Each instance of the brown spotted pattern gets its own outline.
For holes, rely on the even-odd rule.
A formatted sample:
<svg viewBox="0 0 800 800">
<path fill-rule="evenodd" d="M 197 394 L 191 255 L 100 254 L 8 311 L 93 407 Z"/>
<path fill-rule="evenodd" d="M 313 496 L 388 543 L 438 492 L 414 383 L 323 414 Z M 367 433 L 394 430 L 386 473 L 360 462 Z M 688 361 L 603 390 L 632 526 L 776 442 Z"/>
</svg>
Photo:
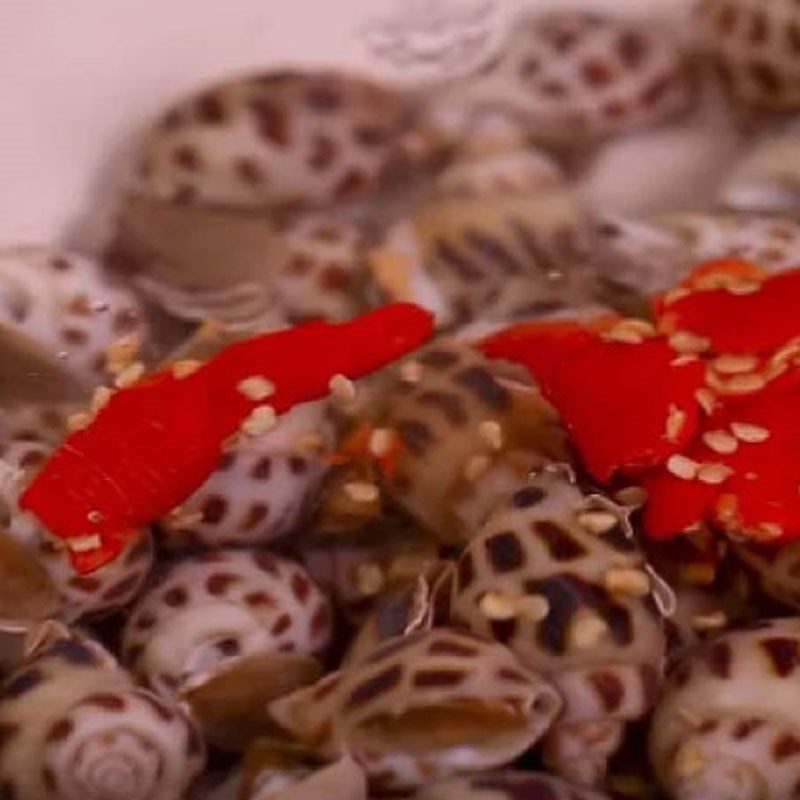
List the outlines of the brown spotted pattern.
<svg viewBox="0 0 800 800">
<path fill-rule="evenodd" d="M 542 470 L 495 511 L 458 559 L 451 591 L 450 611 L 453 621 L 508 645 L 527 666 L 548 675 L 563 696 L 565 708 L 560 722 L 549 736 L 546 752 L 550 765 L 561 774 L 583 783 L 597 779 L 620 740 L 623 722 L 644 716 L 655 700 L 666 645 L 660 617 L 654 610 L 652 599 L 614 589 L 606 581 L 610 570 L 627 570 L 648 580 L 643 556 L 632 543 L 632 532 L 624 511 L 599 497 L 583 495 L 565 469 L 552 466 Z M 600 744 L 597 736 L 588 744 L 583 741 L 585 732 L 603 723 L 609 731 Z M 581 632 L 593 628 L 595 632 L 587 642 Z"/>
<path fill-rule="evenodd" d="M 0 778 L 4 798 L 15 800 L 79 800 L 88 796 L 101 800 L 116 800 L 122 791 L 129 800 L 179 800 L 203 767 L 205 759 L 204 745 L 194 724 L 179 706 L 136 687 L 132 679 L 99 644 L 71 634 L 57 634 L 56 638 L 30 654 L 20 668 L 0 686 Z"/>
<path fill-rule="evenodd" d="M 664 694 L 657 704 L 650 733 L 651 760 L 660 780 L 672 797 L 721 797 L 720 791 L 733 781 L 744 786 L 767 787 L 767 798 L 793 797 L 800 778 L 800 727 L 794 719 L 792 698 L 800 672 L 800 618 L 784 618 L 721 634 L 691 651 L 671 670 Z"/>
<path fill-rule="evenodd" d="M 279 651 L 306 654 L 319 652 L 329 643 L 333 617 L 328 601 L 301 566 L 263 550 L 215 550 L 178 563 L 140 599 L 129 616 L 123 638 L 123 655 L 136 674 L 160 692 L 170 694 L 187 681 L 205 674 L 226 660 L 240 656 Z"/>
<path fill-rule="evenodd" d="M 407 121 L 406 103 L 396 92 L 367 81 L 339 73 L 312 72 L 302 73 L 273 73 L 246 77 L 210 87 L 172 107 L 152 129 L 142 149 L 135 187 L 138 192 L 178 202 L 241 207 L 277 206 L 339 202 L 358 197 L 380 186 L 390 165 L 400 158 Z"/>
<path fill-rule="evenodd" d="M 386 642 L 368 657 L 312 686 L 273 703 L 269 709 L 278 722 L 303 742 L 317 746 L 329 759 L 347 752 L 364 768 L 374 789 L 384 791 L 415 788 L 426 781 L 467 770 L 482 769 L 505 763 L 532 745 L 549 726 L 561 707 L 557 693 L 536 674 L 521 666 L 507 649 L 460 632 L 443 629 L 416 633 Z"/>
</svg>

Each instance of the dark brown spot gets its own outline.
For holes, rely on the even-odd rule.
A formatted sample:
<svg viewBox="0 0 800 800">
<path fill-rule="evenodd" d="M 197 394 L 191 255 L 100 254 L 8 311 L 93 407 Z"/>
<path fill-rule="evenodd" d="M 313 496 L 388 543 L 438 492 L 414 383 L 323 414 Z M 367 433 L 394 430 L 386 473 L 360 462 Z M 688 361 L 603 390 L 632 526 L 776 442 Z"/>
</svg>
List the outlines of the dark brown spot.
<svg viewBox="0 0 800 800">
<path fill-rule="evenodd" d="M 290 582 L 292 591 L 295 596 L 302 606 L 305 604 L 311 592 L 311 584 L 308 578 L 301 573 L 297 572 L 293 574 Z"/>
<path fill-rule="evenodd" d="M 457 363 L 459 359 L 459 355 L 451 351 L 441 350 L 428 350 L 417 357 L 416 360 L 421 364 L 439 369 L 445 369 Z"/>
<path fill-rule="evenodd" d="M 72 345 L 78 346 L 86 344 L 88 341 L 88 335 L 84 330 L 73 328 L 65 328 L 61 330 L 61 335 L 64 341 Z"/>
<path fill-rule="evenodd" d="M 162 130 L 167 131 L 173 130 L 180 126 L 181 122 L 180 112 L 176 109 L 172 109 L 165 114 L 160 121 L 159 126 Z"/>
<path fill-rule="evenodd" d="M 91 576 L 84 576 L 74 575 L 68 580 L 68 585 L 75 590 L 87 593 L 94 593 L 100 588 L 101 584 L 100 580 Z"/>
<path fill-rule="evenodd" d="M 455 687 L 464 681 L 468 674 L 460 670 L 437 670 L 436 669 L 418 671 L 414 676 L 413 682 L 414 686 L 421 688 L 434 688 Z"/>
<path fill-rule="evenodd" d="M 402 668 L 398 665 L 394 665 L 363 682 L 350 694 L 344 706 L 344 710 L 352 710 L 360 707 L 388 692 L 399 684 L 402 676 Z"/>
<path fill-rule="evenodd" d="M 774 672 L 781 678 L 786 677 L 792 673 L 800 663 L 800 651 L 796 640 L 783 637 L 772 637 L 759 641 L 760 646 L 767 654 Z"/>
<path fill-rule="evenodd" d="M 769 31 L 768 28 L 768 20 L 765 14 L 756 12 L 752 14 L 751 23 L 749 34 L 750 42 L 754 45 L 760 45 L 767 41 Z"/>
<path fill-rule="evenodd" d="M 735 5 L 729 3 L 722 5 L 719 9 L 716 19 L 716 24 L 719 30 L 723 34 L 729 34 L 733 32 L 738 18 L 738 13 Z"/>
<path fill-rule="evenodd" d="M 264 550 L 259 550 L 253 553 L 253 560 L 260 569 L 274 577 L 279 577 L 279 573 L 278 564 L 274 556 Z"/>
<path fill-rule="evenodd" d="M 17 800 L 18 796 L 16 786 L 12 780 L 5 780 L 0 783 L 0 800 Z"/>
<path fill-rule="evenodd" d="M 434 443 L 434 437 L 430 429 L 425 423 L 412 420 L 405 420 L 399 422 L 394 425 L 395 430 L 402 442 L 412 454 L 419 456 L 423 455 L 428 448 Z"/>
<path fill-rule="evenodd" d="M 188 171 L 196 171 L 201 165 L 200 157 L 196 149 L 190 145 L 185 144 L 176 147 L 173 153 L 173 158 L 177 166 Z"/>
<path fill-rule="evenodd" d="M 313 699 L 317 701 L 321 700 L 330 695 L 340 683 L 340 678 L 337 676 L 330 679 L 327 679 L 319 685 L 313 694 Z"/>
<path fill-rule="evenodd" d="M 308 463 L 307 459 L 297 456 L 293 456 L 289 458 L 289 468 L 292 474 L 297 475 L 301 475 L 308 471 Z"/>
<path fill-rule="evenodd" d="M 750 736 L 756 730 L 764 725 L 764 721 L 756 718 L 751 718 L 739 721 L 733 730 L 732 735 L 735 740 L 742 740 Z"/>
<path fill-rule="evenodd" d="M 56 789 L 56 777 L 54 771 L 48 767 L 44 767 L 42 770 L 42 780 L 48 792 L 53 793 Z"/>
<path fill-rule="evenodd" d="M 337 183 L 334 192 L 336 197 L 341 198 L 345 198 L 360 192 L 369 186 L 370 182 L 363 173 L 356 169 L 350 169 L 345 174 Z"/>
<path fill-rule="evenodd" d="M 789 23 L 786 27 L 785 33 L 787 42 L 789 49 L 795 53 L 800 53 L 800 27 L 795 23 Z"/>
<path fill-rule="evenodd" d="M 134 564 L 149 557 L 151 553 L 151 548 L 149 536 L 142 535 L 138 540 L 134 546 L 130 548 L 125 556 L 124 563 L 129 566 Z"/>
<path fill-rule="evenodd" d="M 782 84 L 780 79 L 771 66 L 765 62 L 755 61 L 750 64 L 750 72 L 753 80 L 758 86 L 760 90 L 767 94 L 772 96 L 779 95 L 782 89 Z"/>
<path fill-rule="evenodd" d="M 625 31 L 619 37 L 617 44 L 617 51 L 621 60 L 624 65 L 632 70 L 636 69 L 641 66 L 647 51 L 647 46 L 645 41 L 638 33 L 631 31 Z"/>
<path fill-rule="evenodd" d="M 356 126 L 353 131 L 353 136 L 356 142 L 365 147 L 371 148 L 383 146 L 387 141 L 389 137 L 389 131 L 385 127 L 377 125 L 365 125 Z"/>
<path fill-rule="evenodd" d="M 335 292 L 346 292 L 351 288 L 352 276 L 350 272 L 344 267 L 334 264 L 330 264 L 320 274 L 318 280 L 318 284 L 324 291 Z"/>
<path fill-rule="evenodd" d="M 501 797 L 505 800 L 562 800 L 582 800 L 584 795 L 577 793 L 573 795 L 561 794 L 558 790 L 553 788 L 549 778 L 532 774 L 516 773 L 500 773 L 496 775 L 477 776 L 471 780 L 471 787 L 478 792 L 484 792 Z"/>
<path fill-rule="evenodd" d="M 116 333 L 126 333 L 131 331 L 137 327 L 140 320 L 139 313 L 135 310 L 131 308 L 125 308 L 120 310 L 114 315 L 113 326 Z"/>
<path fill-rule="evenodd" d="M 264 139 L 280 147 L 286 147 L 289 143 L 289 130 L 288 119 L 285 111 L 267 100 L 259 98 L 251 102 L 251 110 L 254 115 L 259 135 Z"/>
<path fill-rule="evenodd" d="M 103 600 L 108 601 L 114 601 L 130 593 L 138 584 L 142 576 L 141 572 L 136 572 L 122 579 L 107 589 L 102 596 Z"/>
<path fill-rule="evenodd" d="M 641 96 L 641 102 L 646 106 L 654 106 L 662 100 L 675 83 L 673 75 L 665 75 L 651 83 L 643 92 Z"/>
<path fill-rule="evenodd" d="M 618 119 L 624 116 L 627 112 L 627 105 L 621 101 L 610 101 L 602 107 L 602 114 L 610 119 Z"/>
<path fill-rule="evenodd" d="M 249 509 L 246 517 L 241 526 L 242 531 L 251 531 L 261 524 L 268 516 L 269 512 L 269 508 L 267 504 L 263 503 L 254 503 Z"/>
<path fill-rule="evenodd" d="M 465 658 L 473 658 L 477 656 L 479 651 L 474 647 L 465 643 L 444 638 L 435 640 L 428 649 L 428 653 L 432 656 L 447 655 Z"/>
<path fill-rule="evenodd" d="M 291 626 L 291 617 L 287 614 L 283 614 L 276 620 L 271 629 L 271 633 L 277 637 L 287 631 Z"/>
<path fill-rule="evenodd" d="M 256 185 L 262 183 L 265 177 L 262 169 L 254 159 L 246 157 L 240 157 L 235 160 L 234 167 L 236 173 L 245 184 Z"/>
<path fill-rule="evenodd" d="M 464 231 L 464 238 L 466 243 L 483 258 L 491 262 L 507 274 L 518 274 L 524 271 L 524 265 L 517 258 L 500 240 L 473 228 L 469 228 Z"/>
<path fill-rule="evenodd" d="M 311 145 L 311 150 L 308 161 L 309 166 L 316 171 L 322 171 L 331 166 L 335 159 L 337 149 L 333 140 L 326 136 L 317 133 L 312 140 Z"/>
<path fill-rule="evenodd" d="M 520 77 L 524 80 L 528 80 L 535 76 L 539 71 L 541 67 L 541 63 L 539 59 L 533 58 L 527 58 L 520 66 L 519 71 Z"/>
<path fill-rule="evenodd" d="M 491 620 L 490 626 L 493 638 L 502 644 L 506 644 L 512 640 L 516 634 L 518 626 L 516 618 L 498 619 Z"/>
<path fill-rule="evenodd" d="M 154 616 L 149 614 L 143 613 L 138 617 L 134 623 L 137 628 L 141 630 L 149 630 L 155 625 L 157 620 Z"/>
<path fill-rule="evenodd" d="M 179 205 L 187 205 L 196 200 L 198 193 L 197 188 L 187 183 L 183 183 L 175 188 L 172 197 L 173 202 Z"/>
<path fill-rule="evenodd" d="M 188 756 L 194 758 L 200 755 L 203 751 L 203 740 L 197 727 L 190 722 L 187 725 L 187 742 L 186 747 Z"/>
<path fill-rule="evenodd" d="M 480 400 L 493 410 L 501 411 L 508 410 L 511 405 L 511 396 L 507 389 L 498 383 L 486 368 L 479 366 L 473 366 L 460 371 L 455 376 L 455 381 L 470 390 Z"/>
<path fill-rule="evenodd" d="M 83 666 L 91 666 L 95 664 L 97 660 L 95 652 L 88 646 L 78 641 L 66 639 L 60 639 L 52 644 L 46 649 L 48 654 L 74 665 Z"/>
<path fill-rule="evenodd" d="M 471 553 L 467 550 L 461 556 L 457 565 L 457 586 L 459 592 L 463 592 L 471 586 L 475 577 L 474 563 Z"/>
<path fill-rule="evenodd" d="M 263 606 L 266 607 L 275 607 L 275 599 L 267 592 L 262 590 L 248 593 L 244 597 L 244 601 L 249 605 L 255 607 Z"/>
<path fill-rule="evenodd" d="M 513 506 L 517 508 L 528 508 L 541 502 L 546 497 L 545 492 L 538 488 L 534 487 L 527 487 L 516 492 L 512 497 L 511 501 Z"/>
<path fill-rule="evenodd" d="M 67 259 L 63 257 L 55 257 L 50 260 L 50 266 L 54 269 L 58 271 L 66 271 L 72 268 L 71 262 Z"/>
<path fill-rule="evenodd" d="M 548 520 L 537 520 L 532 523 L 531 527 L 536 536 L 544 543 L 553 559 L 560 562 L 573 560 L 586 555 L 586 548 L 579 542 L 565 529 L 559 525 Z"/>
<path fill-rule="evenodd" d="M 238 641 L 233 638 L 224 638 L 215 643 L 215 647 L 221 654 L 227 657 L 233 657 L 239 655 L 241 652 L 241 648 Z"/>
<path fill-rule="evenodd" d="M 776 761 L 782 761 L 800 753 L 800 739 L 789 733 L 785 733 L 777 737 L 773 743 L 772 750 L 773 756 Z"/>
<path fill-rule="evenodd" d="M 250 475 L 255 479 L 260 480 L 267 480 L 270 478 L 272 470 L 272 460 L 268 457 L 264 457 L 259 460 L 253 468 Z"/>
<path fill-rule="evenodd" d="M 525 560 L 525 553 L 514 531 L 506 531 L 494 535 L 487 539 L 484 544 L 488 558 L 495 572 L 500 574 L 515 571 L 524 566 Z"/>
<path fill-rule="evenodd" d="M 6 699 L 16 698 L 32 690 L 38 686 L 43 682 L 44 678 L 43 674 L 37 669 L 33 668 L 12 676 L 3 686 L 0 695 Z"/>
<path fill-rule="evenodd" d="M 731 673 L 732 653 L 730 645 L 725 641 L 718 641 L 710 644 L 705 651 L 705 658 L 708 668 L 712 675 L 719 678 L 724 679 L 730 678 Z"/>
<path fill-rule="evenodd" d="M 227 501 L 223 498 L 216 495 L 212 495 L 205 500 L 202 505 L 201 510 L 203 517 L 203 522 L 207 524 L 219 524 L 226 515 L 228 507 Z"/>
<path fill-rule="evenodd" d="M 661 673 L 657 668 L 649 664 L 644 664 L 640 666 L 640 674 L 642 693 L 645 705 L 649 708 L 653 706 L 658 699 L 661 685 Z"/>
<path fill-rule="evenodd" d="M 603 670 L 591 673 L 590 680 L 602 702 L 606 712 L 611 713 L 615 712 L 621 705 L 624 695 L 624 686 L 618 676 L 612 672 Z"/>
<path fill-rule="evenodd" d="M 170 589 L 164 593 L 163 598 L 164 603 L 172 607 L 180 607 L 186 605 L 189 599 L 187 590 L 181 586 L 177 586 Z"/>
<path fill-rule="evenodd" d="M 11 723 L 2 723 L 0 726 L 0 750 L 2 750 L 10 740 L 16 736 L 19 731 L 19 726 Z"/>
<path fill-rule="evenodd" d="M 320 84 L 309 87 L 306 93 L 306 101 L 309 107 L 316 111 L 326 113 L 332 112 L 338 109 L 341 105 L 343 100 L 340 92 L 333 85 Z"/>
<path fill-rule="evenodd" d="M 436 408 L 441 411 L 448 421 L 453 425 L 460 426 L 465 424 L 468 420 L 468 415 L 461 398 L 457 395 L 443 391 L 427 390 L 418 395 L 419 402 L 425 405 Z"/>
<path fill-rule="evenodd" d="M 700 723 L 699 727 L 697 729 L 698 733 L 706 735 L 714 732 L 719 726 L 719 720 L 711 719 L 707 719 Z"/>
<path fill-rule="evenodd" d="M 221 572 L 210 575 L 206 581 L 206 588 L 209 594 L 215 596 L 219 596 L 225 594 L 232 584 L 236 583 L 239 579 L 237 575 L 230 573 Z"/>
<path fill-rule="evenodd" d="M 79 293 L 72 297 L 66 307 L 67 311 L 72 314 L 77 316 L 90 317 L 93 313 L 92 305 L 88 297 L 84 293 Z"/>
<path fill-rule="evenodd" d="M 215 125 L 223 123 L 226 115 L 224 106 L 219 96 L 211 92 L 207 92 L 199 97 L 196 102 L 195 109 L 198 120 L 203 123 L 211 125 Z"/>
<path fill-rule="evenodd" d="M 539 83 L 538 86 L 539 90 L 545 95 L 552 98 L 559 98 L 563 97 L 568 93 L 565 85 L 559 81 L 551 80 L 547 80 Z"/>
<path fill-rule="evenodd" d="M 608 85 L 614 77 L 612 67 L 608 64 L 598 60 L 592 60 L 583 64 L 581 71 L 585 82 L 590 86 L 595 87 L 602 87 Z"/>
<path fill-rule="evenodd" d="M 125 710 L 126 706 L 125 700 L 117 695 L 109 693 L 98 693 L 85 698 L 82 702 L 87 705 L 93 705 L 107 711 L 121 712 Z"/>
<path fill-rule="evenodd" d="M 443 239 L 437 239 L 435 247 L 435 257 L 453 272 L 459 278 L 466 283 L 483 280 L 484 276 L 483 271 L 461 252 L 451 243 Z"/>
<path fill-rule="evenodd" d="M 74 723 L 68 718 L 62 718 L 53 724 L 49 730 L 46 737 L 46 741 L 50 743 L 62 741 L 70 736 L 74 728 Z"/>
</svg>

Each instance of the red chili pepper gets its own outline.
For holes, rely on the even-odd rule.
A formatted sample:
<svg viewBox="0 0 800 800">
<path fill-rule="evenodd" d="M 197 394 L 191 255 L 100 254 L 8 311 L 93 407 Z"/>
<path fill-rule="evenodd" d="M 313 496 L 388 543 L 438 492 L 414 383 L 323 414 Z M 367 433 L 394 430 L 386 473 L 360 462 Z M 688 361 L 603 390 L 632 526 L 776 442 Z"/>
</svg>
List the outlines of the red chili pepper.
<svg viewBox="0 0 800 800">
<path fill-rule="evenodd" d="M 433 333 L 432 315 L 411 304 L 394 304 L 339 326 L 316 322 L 234 344 L 187 377 L 177 378 L 170 370 L 152 375 L 130 388 L 118 391 L 87 428 L 71 434 L 45 465 L 20 500 L 20 507 L 35 514 L 50 532 L 68 542 L 75 567 L 80 573 L 91 572 L 114 558 L 139 528 L 164 515 L 189 496 L 216 468 L 224 445 L 256 407 L 266 404 L 279 414 L 299 403 L 325 396 L 332 378 L 338 373 L 355 379 L 375 371 L 423 344 Z M 275 391 L 262 400 L 254 400 L 238 388 L 242 381 L 255 375 L 268 379 Z"/>
</svg>

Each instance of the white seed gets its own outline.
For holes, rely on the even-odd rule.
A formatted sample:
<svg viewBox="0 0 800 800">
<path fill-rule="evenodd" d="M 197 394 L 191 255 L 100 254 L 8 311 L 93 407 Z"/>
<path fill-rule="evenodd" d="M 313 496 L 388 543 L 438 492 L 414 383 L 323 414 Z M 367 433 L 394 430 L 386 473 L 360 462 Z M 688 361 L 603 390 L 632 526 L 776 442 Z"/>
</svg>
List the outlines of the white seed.
<svg viewBox="0 0 800 800">
<path fill-rule="evenodd" d="M 730 454 L 734 452 L 738 449 L 738 443 L 736 438 L 725 431 L 720 429 L 704 432 L 702 438 L 704 443 L 713 451 L 722 454 Z"/>
<path fill-rule="evenodd" d="M 692 742 L 686 742 L 680 746 L 674 758 L 674 768 L 675 776 L 682 780 L 687 780 L 693 778 L 705 769 L 708 762 L 708 759 L 702 749 Z"/>
<path fill-rule="evenodd" d="M 355 400 L 357 393 L 355 385 L 352 381 L 340 373 L 333 376 L 329 383 L 329 389 L 334 399 L 346 403 Z"/>
<path fill-rule="evenodd" d="M 711 345 L 710 339 L 692 333 L 687 331 L 680 331 L 673 334 L 669 337 L 669 344 L 676 350 L 681 353 L 701 353 L 709 349 Z"/>
<path fill-rule="evenodd" d="M 671 366 L 680 367 L 695 363 L 699 361 L 699 359 L 696 355 L 686 354 L 677 357 L 669 362 Z"/>
<path fill-rule="evenodd" d="M 699 632 L 721 629 L 725 627 L 728 622 L 728 618 L 724 611 L 720 610 L 717 611 L 693 616 L 691 622 L 693 629 Z"/>
<path fill-rule="evenodd" d="M 588 649 L 596 646 L 599 642 L 608 632 L 608 624 L 593 612 L 587 611 L 582 614 L 578 612 L 570 628 L 569 637 L 571 646 L 576 649 Z"/>
<path fill-rule="evenodd" d="M 717 463 L 700 465 L 697 474 L 697 478 L 702 482 L 711 485 L 717 485 L 723 483 L 733 474 L 733 470 L 725 464 Z"/>
<path fill-rule="evenodd" d="M 747 355 L 725 354 L 714 359 L 712 365 L 717 372 L 727 375 L 734 375 L 752 372 L 758 366 L 758 360 L 755 356 Z"/>
<path fill-rule="evenodd" d="M 253 375 L 241 380 L 237 386 L 238 391 L 250 400 L 257 401 L 263 400 L 271 396 L 275 393 L 276 389 L 275 385 L 263 376 Z"/>
<path fill-rule="evenodd" d="M 377 428 L 372 432 L 369 442 L 369 450 L 371 454 L 377 458 L 382 458 L 389 455 L 395 442 L 395 434 L 392 430 L 385 428 Z"/>
<path fill-rule="evenodd" d="M 126 367 L 117 374 L 114 383 L 117 388 L 126 388 L 131 386 L 138 382 L 145 374 L 146 370 L 145 365 L 141 362 L 135 362 Z"/>
<path fill-rule="evenodd" d="M 706 414 L 712 414 L 716 408 L 717 402 L 714 394 L 709 388 L 701 388 L 695 391 L 695 398 Z"/>
<path fill-rule="evenodd" d="M 478 427 L 478 433 L 480 437 L 487 445 L 491 450 L 498 450 L 502 449 L 504 442 L 504 437 L 502 428 L 500 424 L 493 420 L 484 420 Z"/>
<path fill-rule="evenodd" d="M 666 465 L 669 472 L 677 477 L 687 480 L 691 480 L 696 477 L 698 466 L 696 462 L 689 458 L 680 454 L 674 454 L 668 460 Z"/>
<path fill-rule="evenodd" d="M 483 595 L 479 603 L 480 612 L 489 619 L 494 620 L 507 620 L 515 618 L 517 614 L 517 610 L 516 603 L 508 596 L 499 592 L 491 591 Z"/>
<path fill-rule="evenodd" d="M 749 295 L 758 292 L 761 288 L 761 284 L 753 282 L 742 281 L 742 282 L 731 283 L 726 286 L 727 291 L 735 295 Z"/>
<path fill-rule="evenodd" d="M 356 586 L 363 596 L 374 596 L 378 594 L 385 588 L 386 582 L 386 577 L 380 565 L 372 562 L 368 562 L 358 565 L 356 572 Z"/>
<path fill-rule="evenodd" d="M 90 535 L 71 538 L 67 540 L 67 546 L 72 552 L 81 553 L 92 551 L 101 547 L 101 538 L 97 533 Z"/>
<path fill-rule="evenodd" d="M 765 387 L 766 383 L 765 379 L 761 375 L 754 373 L 750 373 L 735 376 L 723 384 L 723 391 L 729 394 L 747 394 L 759 391 Z"/>
<path fill-rule="evenodd" d="M 68 431 L 73 432 L 87 427 L 92 421 L 92 415 L 85 412 L 77 412 L 68 416 L 66 422 Z"/>
<path fill-rule="evenodd" d="M 650 578 L 648 574 L 641 569 L 620 567 L 607 570 L 604 575 L 604 586 L 610 593 L 641 597 L 649 594 L 651 587 Z"/>
<path fill-rule="evenodd" d="M 603 334 L 603 338 L 608 341 L 612 341 L 633 344 L 639 344 L 644 341 L 644 337 L 636 330 L 626 326 L 625 323 L 619 323 L 613 328 Z"/>
<path fill-rule="evenodd" d="M 599 510 L 583 511 L 577 515 L 577 522 L 586 529 L 595 534 L 602 534 L 610 530 L 619 524 L 620 520 L 617 516 L 609 511 Z"/>
<path fill-rule="evenodd" d="M 260 405 L 254 409 L 241 425 L 241 431 L 249 436 L 259 436 L 264 434 L 275 427 L 277 423 L 277 416 L 274 408 L 268 405 Z"/>
<path fill-rule="evenodd" d="M 352 500 L 358 503 L 374 503 L 380 498 L 380 492 L 377 486 L 373 483 L 365 481 L 352 481 L 345 484 L 343 489 Z"/>
<path fill-rule="evenodd" d="M 197 371 L 202 365 L 201 361 L 193 359 L 185 359 L 174 363 L 171 368 L 173 374 L 177 379 L 181 379 L 187 377 Z"/>
<path fill-rule="evenodd" d="M 422 379 L 423 367 L 421 363 L 415 360 L 408 360 L 401 365 L 400 370 L 400 377 L 405 383 L 414 384 L 418 383 Z"/>
<path fill-rule="evenodd" d="M 730 426 L 736 438 L 745 443 L 760 443 L 766 441 L 770 436 L 770 430 L 757 425 L 741 422 L 732 422 Z"/>
<path fill-rule="evenodd" d="M 539 622 L 545 619 L 548 615 L 550 611 L 550 604 L 546 597 L 542 595 L 535 594 L 521 597 L 517 599 L 515 604 L 518 616 L 532 622 Z"/>
<path fill-rule="evenodd" d="M 687 413 L 674 404 L 670 404 L 665 427 L 665 435 L 668 440 L 675 443 L 679 438 L 687 419 Z"/>
<path fill-rule="evenodd" d="M 90 405 L 92 412 L 96 413 L 98 412 L 107 405 L 113 395 L 113 392 L 111 388 L 106 386 L 100 386 L 95 391 L 91 400 Z"/>
<path fill-rule="evenodd" d="M 464 468 L 464 478 L 469 482 L 475 481 L 488 471 L 491 464 L 490 458 L 485 455 L 475 455 L 468 459 Z"/>
</svg>

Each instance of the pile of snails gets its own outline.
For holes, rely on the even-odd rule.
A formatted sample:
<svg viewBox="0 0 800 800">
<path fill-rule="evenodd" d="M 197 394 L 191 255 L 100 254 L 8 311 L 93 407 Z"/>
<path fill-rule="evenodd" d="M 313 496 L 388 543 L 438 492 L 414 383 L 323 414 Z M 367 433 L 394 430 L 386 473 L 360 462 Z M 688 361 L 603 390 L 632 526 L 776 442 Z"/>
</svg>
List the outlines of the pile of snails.
<svg viewBox="0 0 800 800">
<path fill-rule="evenodd" d="M 775 271 L 800 264 L 800 109 L 800 5 L 792 0 L 702 0 L 682 31 L 575 10 L 521 17 L 493 55 L 473 73 L 406 90 L 334 71 L 262 71 L 203 88 L 166 109 L 145 135 L 119 193 L 113 232 L 102 254 L 69 253 L 57 246 L 3 246 L 0 264 L 0 800 L 372 800 L 401 796 L 425 800 L 790 800 L 800 795 L 800 546 L 765 549 L 698 531 L 670 545 L 644 541 L 639 526 L 640 494 L 624 484 L 605 494 L 587 479 L 557 412 L 525 370 L 484 356 L 471 343 L 510 322 L 621 313 L 645 316 L 649 300 L 703 260 L 738 257 Z M 111 394 L 162 364 L 194 365 L 237 339 L 312 319 L 340 321 L 394 299 L 417 302 L 435 313 L 435 341 L 341 395 L 295 408 L 270 432 L 230 443 L 216 470 L 183 504 L 149 526 L 112 562 L 88 575 L 76 574 L 64 546 L 18 507 L 20 494 L 67 433 L 85 425 Z"/>
</svg>

